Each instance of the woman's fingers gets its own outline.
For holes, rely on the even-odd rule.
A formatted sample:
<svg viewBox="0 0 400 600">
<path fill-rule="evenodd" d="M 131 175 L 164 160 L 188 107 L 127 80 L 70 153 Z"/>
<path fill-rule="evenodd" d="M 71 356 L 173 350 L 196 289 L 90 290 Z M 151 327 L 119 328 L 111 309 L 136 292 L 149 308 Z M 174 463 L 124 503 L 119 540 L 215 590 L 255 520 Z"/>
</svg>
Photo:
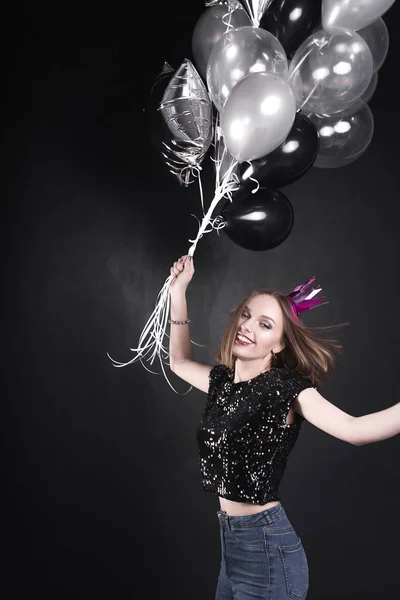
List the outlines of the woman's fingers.
<svg viewBox="0 0 400 600">
<path fill-rule="evenodd" d="M 176 262 L 175 262 L 173 266 L 175 274 L 178 275 L 184 270 L 184 268 L 183 266 Z"/>
<path fill-rule="evenodd" d="M 185 270 L 186 261 L 188 260 L 188 255 L 182 255 L 178 260 L 174 262 L 172 267 L 170 269 L 170 273 L 175 276 L 177 277 L 179 274 Z"/>
</svg>

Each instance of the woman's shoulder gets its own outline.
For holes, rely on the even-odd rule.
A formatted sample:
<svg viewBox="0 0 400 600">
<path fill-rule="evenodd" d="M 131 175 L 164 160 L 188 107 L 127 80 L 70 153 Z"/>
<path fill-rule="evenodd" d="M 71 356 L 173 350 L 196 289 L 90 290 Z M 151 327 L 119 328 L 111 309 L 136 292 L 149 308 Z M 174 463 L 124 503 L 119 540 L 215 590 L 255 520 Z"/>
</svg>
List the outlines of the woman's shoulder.
<svg viewBox="0 0 400 600">
<path fill-rule="evenodd" d="M 314 387 L 313 383 L 310 378 L 309 378 L 295 369 L 285 367 L 277 369 L 277 376 L 284 385 L 288 390 L 292 389 L 298 393 L 302 390 L 310 387 Z"/>
<path fill-rule="evenodd" d="M 226 379 L 227 379 L 230 371 L 228 367 L 225 364 L 219 363 L 214 365 L 213 366 L 209 374 L 209 380 L 212 385 L 218 385 Z"/>
<path fill-rule="evenodd" d="M 226 365 L 221 363 L 216 363 L 218 364 L 213 365 L 210 372 L 210 376 L 212 374 L 214 375 L 226 373 L 230 370 L 229 369 Z"/>
</svg>

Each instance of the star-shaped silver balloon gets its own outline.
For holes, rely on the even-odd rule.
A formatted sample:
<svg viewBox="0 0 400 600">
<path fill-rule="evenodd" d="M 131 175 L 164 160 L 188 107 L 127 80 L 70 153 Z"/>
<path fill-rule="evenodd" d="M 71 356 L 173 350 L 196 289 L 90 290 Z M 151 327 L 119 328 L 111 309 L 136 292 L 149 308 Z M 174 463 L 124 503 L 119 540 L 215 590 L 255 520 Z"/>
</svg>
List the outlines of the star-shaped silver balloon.
<svg viewBox="0 0 400 600">
<path fill-rule="evenodd" d="M 201 77 L 190 60 L 185 59 L 173 76 L 166 88 L 160 104 L 159 109 L 171 134 L 171 142 L 167 145 L 169 150 L 181 163 L 194 167 L 198 167 L 205 155 L 211 143 L 212 137 L 212 103 L 209 97 L 207 89 Z"/>
</svg>

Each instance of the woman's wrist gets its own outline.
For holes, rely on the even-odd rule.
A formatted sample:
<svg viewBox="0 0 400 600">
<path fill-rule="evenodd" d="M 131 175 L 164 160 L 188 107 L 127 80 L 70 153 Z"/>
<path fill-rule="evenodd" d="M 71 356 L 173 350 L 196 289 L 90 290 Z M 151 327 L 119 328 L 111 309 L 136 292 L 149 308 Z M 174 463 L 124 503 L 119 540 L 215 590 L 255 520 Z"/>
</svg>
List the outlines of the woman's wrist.
<svg viewBox="0 0 400 600">
<path fill-rule="evenodd" d="M 170 315 L 171 320 L 183 321 L 188 319 L 188 312 L 186 296 L 186 289 L 182 288 L 175 291 L 175 294 L 171 296 Z"/>
<path fill-rule="evenodd" d="M 178 320 L 168 319 L 168 323 L 171 324 L 175 324 L 180 325 L 189 324 L 191 321 L 191 319 L 183 320 Z"/>
<path fill-rule="evenodd" d="M 187 287 L 184 288 L 178 287 L 175 291 L 174 286 L 171 287 L 170 293 L 171 299 L 175 300 L 176 299 L 178 300 L 182 298 L 182 299 L 186 298 L 186 293 Z"/>
</svg>

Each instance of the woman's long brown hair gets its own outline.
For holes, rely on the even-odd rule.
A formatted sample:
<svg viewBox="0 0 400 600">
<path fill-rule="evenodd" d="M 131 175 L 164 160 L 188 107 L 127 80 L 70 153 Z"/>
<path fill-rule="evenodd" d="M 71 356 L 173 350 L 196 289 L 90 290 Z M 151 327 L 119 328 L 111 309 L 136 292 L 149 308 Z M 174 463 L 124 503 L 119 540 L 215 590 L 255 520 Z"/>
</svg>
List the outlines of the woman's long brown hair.
<svg viewBox="0 0 400 600">
<path fill-rule="evenodd" d="M 253 292 L 239 304 L 230 311 L 231 320 L 223 332 L 218 350 L 215 356 L 216 361 L 225 365 L 230 368 L 234 367 L 236 359 L 232 351 L 239 325 L 239 320 L 244 309 L 251 299 L 260 294 L 268 294 L 277 300 L 282 310 L 283 316 L 283 336 L 282 341 L 285 346 L 281 352 L 275 354 L 276 359 L 270 365 L 276 367 L 284 367 L 295 370 L 305 378 L 311 381 L 312 385 L 318 388 L 324 380 L 329 379 L 329 372 L 334 368 L 338 356 L 342 351 L 342 346 L 337 340 L 321 337 L 327 332 L 350 324 L 346 323 L 322 327 L 306 327 L 294 312 L 291 301 L 283 294 L 276 290 L 264 288 Z"/>
</svg>

